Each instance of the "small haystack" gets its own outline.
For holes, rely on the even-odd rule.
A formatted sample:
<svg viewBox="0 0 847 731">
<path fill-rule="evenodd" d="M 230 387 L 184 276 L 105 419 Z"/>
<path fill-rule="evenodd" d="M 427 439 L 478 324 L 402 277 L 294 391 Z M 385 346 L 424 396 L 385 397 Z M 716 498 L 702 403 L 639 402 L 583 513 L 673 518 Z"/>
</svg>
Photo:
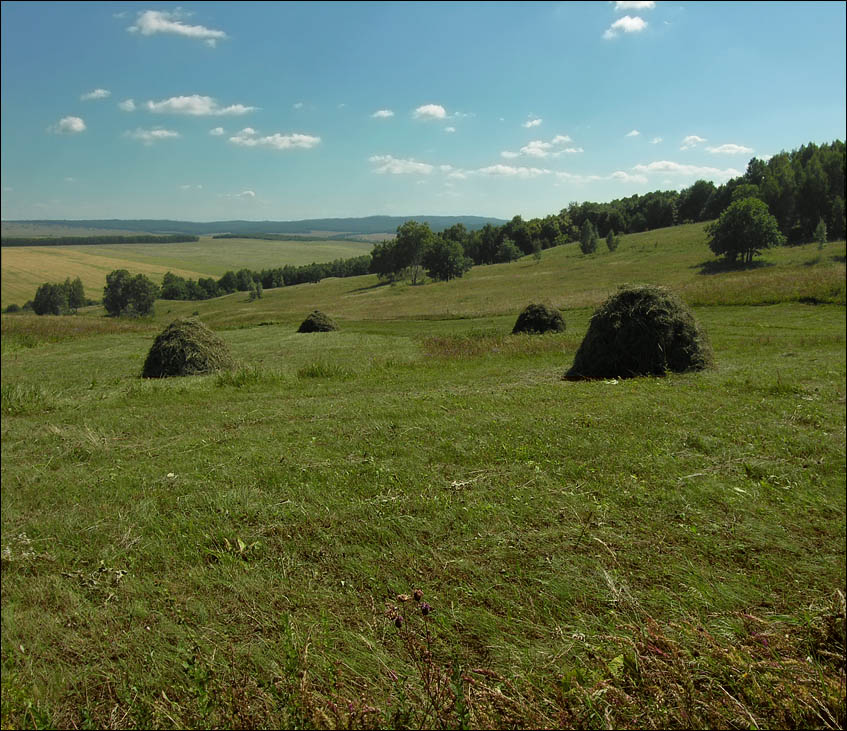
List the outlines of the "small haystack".
<svg viewBox="0 0 847 731">
<path fill-rule="evenodd" d="M 142 378 L 160 378 L 174 376 L 193 375 L 232 368 L 234 362 L 226 344 L 206 326 L 197 319 L 175 320 L 161 333 L 157 336 L 149 352 L 143 367 Z"/>
<path fill-rule="evenodd" d="M 702 370 L 712 363 L 711 350 L 706 337 L 683 302 L 665 289 L 651 286 L 624 286 L 597 309 L 590 322 L 588 330 L 575 356 L 572 368 L 564 375 L 567 380 L 602 378 L 624 378 L 645 375 L 663 375 L 669 371 L 678 372 Z"/>
<path fill-rule="evenodd" d="M 302 322 L 297 331 L 299 333 L 324 332 L 335 331 L 339 329 L 336 323 L 330 317 L 316 309 Z"/>
<path fill-rule="evenodd" d="M 545 304 L 529 304 L 520 314 L 511 333 L 543 334 L 549 332 L 564 332 L 566 327 L 563 317 L 557 309 Z"/>
</svg>

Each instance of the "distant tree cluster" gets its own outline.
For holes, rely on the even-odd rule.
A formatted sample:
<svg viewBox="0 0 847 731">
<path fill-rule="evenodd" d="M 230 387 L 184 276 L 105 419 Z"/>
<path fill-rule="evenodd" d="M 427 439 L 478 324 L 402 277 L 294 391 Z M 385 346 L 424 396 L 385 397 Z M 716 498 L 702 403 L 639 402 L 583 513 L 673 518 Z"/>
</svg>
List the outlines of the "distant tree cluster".
<svg viewBox="0 0 847 731">
<path fill-rule="evenodd" d="M 203 300 L 241 291 L 251 293 L 251 299 L 260 298 L 264 289 L 307 283 L 316 283 L 325 278 L 358 276 L 369 273 L 371 258 L 370 254 L 348 259 L 340 259 L 321 264 L 315 263 L 299 266 L 288 265 L 281 267 L 256 271 L 245 268 L 235 271 L 228 271 L 219 279 L 210 278 L 186 279 L 170 272 L 164 275 L 160 295 L 162 299 L 181 300 Z"/>
<path fill-rule="evenodd" d="M 96 245 L 128 244 L 145 243 L 171 243 L 194 242 L 198 241 L 200 237 L 184 234 L 174 235 L 103 235 L 81 236 L 47 237 L 41 238 L 25 237 L 13 237 L 0 239 L 0 246 L 5 247 L 40 246 Z"/>
<path fill-rule="evenodd" d="M 381 278 L 393 281 L 408 279 L 413 285 L 422 282 L 425 272 L 433 279 L 445 281 L 462 276 L 474 263 L 466 254 L 462 239 L 468 235 L 463 224 L 457 224 L 440 235 L 433 233 L 428 224 L 415 221 L 408 221 L 397 228 L 397 236 L 392 240 L 378 244 L 373 248 L 370 270 Z"/>
<path fill-rule="evenodd" d="M 48 314 L 57 315 L 70 314 L 87 303 L 81 279 L 78 277 L 72 281 L 68 278 L 62 283 L 45 283 L 39 286 L 32 302 L 25 305 L 25 310 L 29 304 L 34 313 L 40 315 Z"/>
<path fill-rule="evenodd" d="M 123 315 L 138 316 L 152 314 L 155 300 L 159 295 L 159 287 L 143 274 L 131 275 L 125 268 L 111 272 L 106 278 L 106 285 L 104 289 L 103 305 L 110 317 Z"/>
</svg>

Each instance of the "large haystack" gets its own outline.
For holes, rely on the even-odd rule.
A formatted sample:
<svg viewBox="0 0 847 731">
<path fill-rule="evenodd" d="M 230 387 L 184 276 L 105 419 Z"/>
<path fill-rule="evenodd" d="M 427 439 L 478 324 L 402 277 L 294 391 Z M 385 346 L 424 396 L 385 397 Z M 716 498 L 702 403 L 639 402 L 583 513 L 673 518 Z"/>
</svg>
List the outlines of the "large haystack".
<svg viewBox="0 0 847 731">
<path fill-rule="evenodd" d="M 530 304 L 520 313 L 513 329 L 512 333 L 542 334 L 549 332 L 564 332 L 566 327 L 563 317 L 557 309 L 545 304 Z"/>
<path fill-rule="evenodd" d="M 227 345 L 197 318 L 173 321 L 154 341 L 143 367 L 142 378 L 157 378 L 199 374 L 231 368 L 234 364 Z"/>
<path fill-rule="evenodd" d="M 601 378 L 624 378 L 642 375 L 663 375 L 669 371 L 678 372 L 701 370 L 711 364 L 712 356 L 708 341 L 687 306 L 675 296 L 662 288 L 647 286 L 624 286 L 599 307 L 592 317 L 587 333 L 576 354 L 571 368 L 564 377 L 571 380 Z"/>
<path fill-rule="evenodd" d="M 326 332 L 338 330 L 338 326 L 332 319 L 322 312 L 315 310 L 303 321 L 297 331 L 299 333 Z"/>
</svg>

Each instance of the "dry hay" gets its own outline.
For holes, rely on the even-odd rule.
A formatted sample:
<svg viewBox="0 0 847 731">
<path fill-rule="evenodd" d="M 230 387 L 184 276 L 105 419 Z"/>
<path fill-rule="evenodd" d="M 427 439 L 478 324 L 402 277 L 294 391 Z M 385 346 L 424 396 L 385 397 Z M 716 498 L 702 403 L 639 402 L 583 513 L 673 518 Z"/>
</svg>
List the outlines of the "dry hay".
<svg viewBox="0 0 847 731">
<path fill-rule="evenodd" d="M 563 317 L 557 309 L 545 304 L 530 304 L 520 313 L 513 329 L 512 333 L 542 334 L 549 332 L 564 332 L 566 327 Z"/>
<path fill-rule="evenodd" d="M 173 322 L 161 333 L 156 337 L 143 366 L 142 378 L 159 378 L 173 376 L 194 375 L 233 368 L 234 362 L 226 344 L 206 326 L 197 319 L 181 319 Z"/>
<path fill-rule="evenodd" d="M 330 317 L 316 309 L 302 322 L 297 331 L 299 333 L 326 332 L 339 330 L 337 325 Z"/>
<path fill-rule="evenodd" d="M 712 364 L 712 354 L 707 338 L 696 322 L 689 308 L 674 295 L 662 288 L 650 286 L 624 286 L 599 307 L 592 317 L 586 334 L 575 356 L 572 367 L 565 375 L 565 379 L 620 378 L 701 370 Z"/>
</svg>

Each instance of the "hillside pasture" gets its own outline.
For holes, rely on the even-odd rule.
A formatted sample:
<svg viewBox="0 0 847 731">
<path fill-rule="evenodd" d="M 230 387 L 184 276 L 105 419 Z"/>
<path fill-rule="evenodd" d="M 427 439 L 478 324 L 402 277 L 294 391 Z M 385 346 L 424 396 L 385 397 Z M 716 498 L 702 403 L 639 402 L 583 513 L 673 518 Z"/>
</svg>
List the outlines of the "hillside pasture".
<svg viewBox="0 0 847 731">
<path fill-rule="evenodd" d="M 63 281 L 67 276 L 81 278 L 88 298 L 101 299 L 106 275 L 115 269 L 124 268 L 133 273 L 142 273 L 159 283 L 167 270 L 185 278 L 212 277 L 219 278 L 228 270 L 246 268 L 257 270 L 290 264 L 294 266 L 354 257 L 371 252 L 371 244 L 361 242 L 329 241 L 324 242 L 272 241 L 253 239 L 216 239 L 201 237 L 199 241 L 174 244 L 135 244 L 41 247 L 4 247 L 0 252 L 2 275 L 2 308 L 11 303 L 22 304 L 33 297 L 38 286 L 46 281 Z"/>
<path fill-rule="evenodd" d="M 624 237 L 618 251 L 585 257 L 571 244 L 510 264 L 476 267 L 462 280 L 418 286 L 380 284 L 373 275 L 277 289 L 250 303 L 245 292 L 202 302 L 157 301 L 154 318 L 108 319 L 98 307 L 72 317 L 2 315 L 2 696 L 3 727 L 298 728 L 843 728 L 845 724 L 845 378 L 844 242 L 767 251 L 763 265 L 744 272 L 706 268 L 701 226 Z M 662 284 L 686 298 L 712 344 L 716 366 L 703 372 L 624 380 L 564 381 L 596 305 L 624 282 Z M 215 374 L 149 381 L 139 378 L 145 357 L 162 325 L 194 312 L 224 340 L 237 360 L 235 368 Z M 534 336 L 510 334 L 519 310 L 538 298 L 562 309 L 567 332 Z M 297 334 L 297 325 L 315 308 L 339 320 L 339 332 Z M 431 611 L 411 598 L 418 588 Z"/>
</svg>

